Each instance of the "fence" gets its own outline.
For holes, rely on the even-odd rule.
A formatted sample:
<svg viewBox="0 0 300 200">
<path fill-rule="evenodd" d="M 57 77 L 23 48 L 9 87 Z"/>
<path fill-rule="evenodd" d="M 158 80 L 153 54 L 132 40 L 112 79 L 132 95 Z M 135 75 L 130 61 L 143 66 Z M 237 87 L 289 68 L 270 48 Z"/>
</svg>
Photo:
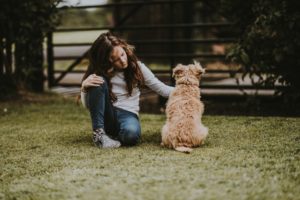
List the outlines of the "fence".
<svg viewBox="0 0 300 200">
<path fill-rule="evenodd" d="M 57 33 L 62 32 L 93 31 L 101 31 L 106 30 L 127 35 L 124 33 L 131 31 L 141 32 L 147 30 L 165 30 L 170 33 L 167 38 L 147 39 L 143 39 L 135 40 L 131 38 L 127 38 L 130 43 L 137 46 L 142 45 L 147 49 L 147 45 L 165 45 L 169 47 L 169 51 L 165 53 L 144 53 L 138 54 L 138 58 L 150 60 L 169 59 L 169 69 L 152 69 L 153 73 L 167 76 L 171 79 L 172 68 L 178 62 L 183 59 L 192 61 L 193 59 L 197 59 L 205 63 L 210 60 L 210 61 L 226 63 L 224 52 L 220 54 L 211 51 L 205 52 L 199 52 L 195 51 L 186 53 L 182 52 L 176 52 L 176 46 L 181 45 L 195 45 L 199 46 L 208 45 L 218 45 L 225 46 L 236 41 L 233 33 L 230 35 L 230 31 L 233 27 L 233 24 L 224 20 L 216 21 L 197 21 L 193 18 L 183 23 L 175 23 L 170 16 L 169 23 L 159 24 L 137 24 L 125 24 L 129 19 L 133 17 L 136 12 L 146 6 L 157 5 L 168 5 L 171 14 L 176 13 L 175 6 L 180 4 L 184 5 L 189 4 L 196 7 L 199 3 L 209 5 L 209 1 L 201 0 L 154 0 L 150 1 L 131 1 L 90 6 L 83 6 L 61 9 L 80 9 L 103 8 L 103 9 L 112 8 L 119 10 L 123 8 L 127 8 L 128 12 L 118 19 L 114 26 L 108 26 L 81 28 L 60 28 L 54 31 Z M 75 70 L 73 69 L 85 59 L 87 55 L 87 50 L 80 56 L 54 56 L 54 49 L 61 47 L 72 47 L 89 46 L 93 43 L 53 43 L 53 33 L 49 33 L 47 37 L 47 43 L 48 47 L 47 51 L 48 63 L 48 83 L 49 87 L 58 86 L 79 86 L 81 82 L 75 83 L 61 83 L 61 81 L 68 73 L 83 73 L 84 70 Z M 183 38 L 176 38 L 174 32 L 185 30 L 201 30 L 205 32 L 212 30 L 216 31 L 224 28 L 229 30 L 229 34 L 224 37 L 220 36 L 211 38 L 209 37 L 197 38 L 193 37 Z M 255 87 L 250 83 L 240 85 L 235 82 L 217 84 L 209 82 L 201 84 L 201 88 L 214 89 L 252 89 Z M 213 76 L 218 74 L 222 76 L 233 77 L 237 74 L 243 72 L 239 69 L 221 68 L 214 69 L 207 68 L 206 73 L 206 77 Z M 64 70 L 59 70 L 55 69 L 54 63 L 59 60 L 75 60 Z M 264 87 L 263 89 L 274 89 Z M 187 9 L 185 12 L 189 12 Z"/>
</svg>

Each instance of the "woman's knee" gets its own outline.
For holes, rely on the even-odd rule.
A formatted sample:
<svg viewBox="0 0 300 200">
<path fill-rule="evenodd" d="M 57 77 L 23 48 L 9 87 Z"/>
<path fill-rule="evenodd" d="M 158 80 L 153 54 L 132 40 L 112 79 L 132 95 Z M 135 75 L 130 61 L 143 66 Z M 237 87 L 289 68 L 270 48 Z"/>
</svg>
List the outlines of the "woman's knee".
<svg viewBox="0 0 300 200">
<path fill-rule="evenodd" d="M 102 93 L 108 89 L 107 83 L 105 80 L 101 85 L 93 87 L 90 87 L 88 90 L 88 92 L 90 95 L 93 94 L 95 95 L 96 94 Z"/>
<path fill-rule="evenodd" d="M 129 125 L 125 127 L 121 130 L 120 136 L 120 140 L 123 145 L 130 146 L 136 145 L 139 142 L 141 134 L 141 130 L 139 126 Z"/>
<path fill-rule="evenodd" d="M 93 102 L 97 102 L 99 99 L 100 98 L 105 96 L 106 94 L 107 96 L 108 90 L 107 84 L 108 83 L 104 82 L 99 86 L 91 87 L 88 89 L 88 103 L 89 105 L 93 103 Z"/>
</svg>

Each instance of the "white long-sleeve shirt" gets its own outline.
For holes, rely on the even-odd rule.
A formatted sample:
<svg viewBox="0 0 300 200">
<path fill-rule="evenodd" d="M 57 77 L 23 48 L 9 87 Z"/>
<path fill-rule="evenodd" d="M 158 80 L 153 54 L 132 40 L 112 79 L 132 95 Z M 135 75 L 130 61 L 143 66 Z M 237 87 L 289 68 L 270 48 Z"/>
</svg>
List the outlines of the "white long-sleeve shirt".
<svg viewBox="0 0 300 200">
<path fill-rule="evenodd" d="M 124 72 L 117 72 L 111 79 L 112 88 L 112 92 L 116 95 L 117 99 L 113 104 L 114 107 L 117 107 L 134 113 L 138 115 L 139 109 L 140 111 L 139 103 L 140 93 L 140 89 L 137 87 L 133 88 L 131 96 L 130 97 L 126 88 L 126 83 L 124 77 Z M 174 87 L 168 86 L 166 85 L 155 77 L 155 76 L 145 64 L 138 62 L 140 68 L 144 78 L 144 81 L 145 85 L 155 92 L 164 97 L 169 97 L 170 93 L 173 91 Z M 84 107 L 87 107 L 87 94 L 83 92 L 81 92 L 81 100 Z"/>
</svg>

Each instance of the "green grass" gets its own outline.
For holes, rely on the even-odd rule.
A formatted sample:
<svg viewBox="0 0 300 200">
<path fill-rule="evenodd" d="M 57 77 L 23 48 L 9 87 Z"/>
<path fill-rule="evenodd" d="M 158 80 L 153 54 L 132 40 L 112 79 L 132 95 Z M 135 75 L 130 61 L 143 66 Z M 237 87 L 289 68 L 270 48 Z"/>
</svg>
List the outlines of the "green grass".
<svg viewBox="0 0 300 200">
<path fill-rule="evenodd" d="M 165 120 L 164 115 L 155 115 L 141 114 L 142 132 L 142 139 L 139 145 L 131 148 L 107 149 L 99 149 L 93 146 L 91 140 L 91 127 L 88 112 L 81 107 L 76 105 L 75 100 L 59 98 L 55 95 L 39 96 L 34 95 L 25 101 L 13 101 L 0 104 L 0 199 L 140 199 L 260 199 L 300 199 L 300 118 L 262 117 L 204 116 L 203 122 L 210 128 L 210 134 L 205 145 L 196 149 L 190 154 L 184 154 L 160 147 L 160 130 Z"/>
</svg>

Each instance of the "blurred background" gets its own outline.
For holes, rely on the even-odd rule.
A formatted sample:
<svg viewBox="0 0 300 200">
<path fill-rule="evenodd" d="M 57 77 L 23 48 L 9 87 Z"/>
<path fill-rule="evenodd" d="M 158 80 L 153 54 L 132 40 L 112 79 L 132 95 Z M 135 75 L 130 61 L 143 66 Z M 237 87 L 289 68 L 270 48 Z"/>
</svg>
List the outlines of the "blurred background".
<svg viewBox="0 0 300 200">
<path fill-rule="evenodd" d="M 1 90 L 4 98 L 10 95 L 12 88 L 23 89 L 39 92 L 48 90 L 71 96 L 75 96 L 79 94 L 81 80 L 89 62 L 86 58 L 87 52 L 92 43 L 101 33 L 109 31 L 125 39 L 135 47 L 138 58 L 148 66 L 158 78 L 167 84 L 174 85 L 174 81 L 171 76 L 172 69 L 177 63 L 188 64 L 195 60 L 200 62 L 207 71 L 201 81 L 201 88 L 202 100 L 206 101 L 209 109 L 221 102 L 224 110 L 228 110 L 224 104 L 229 101 L 228 108 L 232 107 L 232 102 L 244 102 L 259 106 L 264 100 L 268 105 L 272 102 L 294 106 L 299 99 L 299 59 L 297 55 L 299 48 L 299 14 L 297 1 L 282 1 L 258 0 L 247 2 L 236 0 L 147 0 L 81 0 L 47 1 L 42 3 L 36 0 L 25 2 L 7 2 L 3 4 L 1 15 L 1 52 L 0 63 L 2 82 Z M 141 102 L 142 111 L 149 112 L 160 112 L 166 101 L 144 87 Z M 157 109 L 153 110 L 153 105 L 158 105 Z"/>
<path fill-rule="evenodd" d="M 219 80 L 230 77 L 229 70 L 238 70 L 239 66 L 231 63 L 225 63 L 225 48 L 235 40 L 234 33 L 230 30 L 232 24 L 227 22 L 224 18 L 217 13 L 212 11 L 215 6 L 199 1 L 148 1 L 144 4 L 143 1 L 128 2 L 124 1 L 104 1 L 99 5 L 93 7 L 94 1 L 88 4 L 83 1 L 78 2 L 72 1 L 60 5 L 75 5 L 77 8 L 68 9 L 61 13 L 61 23 L 53 35 L 54 56 L 55 62 L 55 69 L 60 70 L 67 70 L 75 58 L 81 56 L 87 51 L 91 44 L 102 32 L 111 31 L 124 38 L 131 44 L 135 46 L 137 55 L 152 71 L 158 75 L 160 79 L 169 84 L 173 84 L 170 74 L 173 67 L 179 63 L 187 64 L 191 63 L 195 60 L 200 61 L 206 68 L 208 72 L 205 76 L 205 80 Z M 73 68 L 72 73 L 68 73 L 59 83 L 70 86 L 72 81 L 76 85 L 81 78 L 74 78 L 74 73 L 79 72 L 87 67 L 87 60 L 83 58 L 80 63 Z"/>
</svg>

